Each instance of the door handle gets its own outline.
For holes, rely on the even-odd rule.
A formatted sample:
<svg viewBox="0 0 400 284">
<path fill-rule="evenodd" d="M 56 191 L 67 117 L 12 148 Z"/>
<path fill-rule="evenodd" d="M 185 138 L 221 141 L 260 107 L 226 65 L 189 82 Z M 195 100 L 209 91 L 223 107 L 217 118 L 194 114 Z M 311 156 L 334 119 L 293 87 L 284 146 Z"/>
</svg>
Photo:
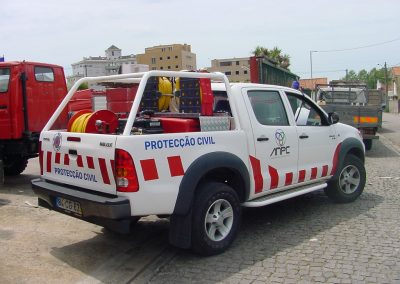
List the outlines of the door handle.
<svg viewBox="0 0 400 284">
<path fill-rule="evenodd" d="M 301 139 L 305 139 L 309 138 L 309 136 L 305 134 L 303 134 L 298 137 Z"/>
<path fill-rule="evenodd" d="M 257 140 L 258 141 L 262 142 L 263 141 L 267 141 L 270 139 L 267 137 L 258 137 Z"/>
</svg>

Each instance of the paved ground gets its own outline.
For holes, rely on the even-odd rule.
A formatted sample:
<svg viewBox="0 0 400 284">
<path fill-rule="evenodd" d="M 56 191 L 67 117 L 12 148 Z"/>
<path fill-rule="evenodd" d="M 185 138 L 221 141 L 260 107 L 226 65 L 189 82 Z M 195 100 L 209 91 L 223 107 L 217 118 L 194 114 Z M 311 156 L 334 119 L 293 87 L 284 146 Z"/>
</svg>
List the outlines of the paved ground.
<svg viewBox="0 0 400 284">
<path fill-rule="evenodd" d="M 400 148 L 400 114 L 384 113 L 383 116 L 383 125 L 384 127 L 380 130 L 380 134 L 384 135 L 384 138 L 386 138 L 392 143 L 399 148 Z"/>
<path fill-rule="evenodd" d="M 38 174 L 37 161 L 32 160 L 24 174 L 17 178 L 7 179 L 6 186 L 0 189 L 0 283 L 186 283 L 190 282 L 207 283 L 309 283 L 313 282 L 332 283 L 400 283 L 400 182 L 399 158 L 400 154 L 398 135 L 400 131 L 394 130 L 400 120 L 398 116 L 385 117 L 386 124 L 392 128 L 381 131 L 385 136 L 375 143 L 367 158 L 367 185 L 362 196 L 355 203 L 340 205 L 331 203 L 321 191 L 263 208 L 246 210 L 241 230 L 231 249 L 219 256 L 203 258 L 169 247 L 167 233 L 168 221 L 151 217 L 139 222 L 135 232 L 127 236 L 116 235 L 101 228 L 36 206 L 36 200 L 30 189 L 29 180 Z"/>
</svg>

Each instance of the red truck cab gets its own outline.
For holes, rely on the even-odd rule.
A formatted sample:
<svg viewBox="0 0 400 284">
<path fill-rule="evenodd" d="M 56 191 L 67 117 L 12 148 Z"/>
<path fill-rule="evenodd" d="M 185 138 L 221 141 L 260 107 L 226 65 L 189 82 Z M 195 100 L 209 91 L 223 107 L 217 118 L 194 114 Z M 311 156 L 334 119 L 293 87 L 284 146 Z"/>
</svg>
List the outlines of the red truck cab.
<svg viewBox="0 0 400 284">
<path fill-rule="evenodd" d="M 67 92 L 66 83 L 63 68 L 60 66 L 49 64 L 23 61 L 21 62 L 0 62 L 0 183 L 3 178 L 3 170 L 5 175 L 16 175 L 21 173 L 26 168 L 28 158 L 37 157 L 39 148 L 39 134 L 43 127 L 62 100 Z"/>
</svg>

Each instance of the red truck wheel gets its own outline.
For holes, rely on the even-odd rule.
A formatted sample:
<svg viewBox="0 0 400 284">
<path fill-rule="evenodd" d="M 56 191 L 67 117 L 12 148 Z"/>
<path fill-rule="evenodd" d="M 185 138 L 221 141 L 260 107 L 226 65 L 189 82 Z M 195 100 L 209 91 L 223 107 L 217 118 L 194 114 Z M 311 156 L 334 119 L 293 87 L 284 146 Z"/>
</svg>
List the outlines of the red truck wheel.
<svg viewBox="0 0 400 284">
<path fill-rule="evenodd" d="M 28 161 L 26 158 L 20 157 L 10 157 L 4 160 L 4 174 L 7 176 L 13 176 L 21 174 L 25 169 L 27 165 Z"/>
</svg>

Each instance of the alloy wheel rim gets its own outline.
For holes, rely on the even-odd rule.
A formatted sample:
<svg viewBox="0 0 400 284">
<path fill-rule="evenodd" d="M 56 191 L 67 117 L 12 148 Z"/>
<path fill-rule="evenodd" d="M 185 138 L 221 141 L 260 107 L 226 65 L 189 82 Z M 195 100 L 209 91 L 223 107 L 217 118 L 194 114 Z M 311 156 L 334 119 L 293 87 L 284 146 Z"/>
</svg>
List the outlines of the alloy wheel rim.
<svg viewBox="0 0 400 284">
<path fill-rule="evenodd" d="M 357 189 L 359 185 L 361 180 L 361 176 L 359 171 L 358 168 L 353 165 L 347 165 L 342 171 L 340 175 L 339 182 L 339 186 L 342 191 L 346 194 L 350 194 L 354 193 Z"/>
<path fill-rule="evenodd" d="M 209 238 L 213 241 L 220 241 L 224 239 L 230 232 L 232 228 L 233 222 L 233 209 L 231 205 L 228 201 L 223 199 L 219 199 L 212 203 L 208 209 L 205 218 L 204 224 L 206 233 Z"/>
</svg>

